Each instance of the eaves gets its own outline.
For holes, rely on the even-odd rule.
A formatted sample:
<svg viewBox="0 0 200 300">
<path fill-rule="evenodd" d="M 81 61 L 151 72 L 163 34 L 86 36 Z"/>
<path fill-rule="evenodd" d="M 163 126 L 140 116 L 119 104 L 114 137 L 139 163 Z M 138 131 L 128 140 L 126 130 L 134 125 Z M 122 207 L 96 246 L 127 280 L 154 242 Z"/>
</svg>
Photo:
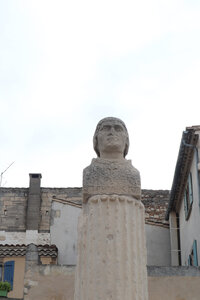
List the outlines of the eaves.
<svg viewBox="0 0 200 300">
<path fill-rule="evenodd" d="M 169 215 L 171 211 L 179 212 L 178 211 L 180 206 L 188 176 L 190 169 L 193 157 L 195 147 L 196 147 L 198 139 L 198 134 L 195 134 L 195 130 L 192 128 L 183 132 L 176 165 L 173 181 L 171 190 L 169 203 L 166 214 L 165 219 L 169 221 Z"/>
</svg>

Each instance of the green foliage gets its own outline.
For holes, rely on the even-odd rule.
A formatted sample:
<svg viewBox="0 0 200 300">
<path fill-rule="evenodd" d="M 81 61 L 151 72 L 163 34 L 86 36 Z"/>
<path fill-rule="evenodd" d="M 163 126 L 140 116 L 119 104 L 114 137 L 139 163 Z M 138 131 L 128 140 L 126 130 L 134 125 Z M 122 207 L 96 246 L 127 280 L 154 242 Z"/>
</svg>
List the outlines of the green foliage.
<svg viewBox="0 0 200 300">
<path fill-rule="evenodd" d="M 0 281 L 0 290 L 7 291 L 8 293 L 11 289 L 11 284 L 9 282 L 5 281 L 6 282 Z"/>
</svg>

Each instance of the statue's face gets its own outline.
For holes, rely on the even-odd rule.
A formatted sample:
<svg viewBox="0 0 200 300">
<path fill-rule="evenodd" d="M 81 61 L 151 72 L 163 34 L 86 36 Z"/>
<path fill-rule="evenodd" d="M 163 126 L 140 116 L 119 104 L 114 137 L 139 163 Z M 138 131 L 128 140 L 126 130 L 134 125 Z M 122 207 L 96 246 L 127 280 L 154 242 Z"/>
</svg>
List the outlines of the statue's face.
<svg viewBox="0 0 200 300">
<path fill-rule="evenodd" d="M 99 130 L 97 138 L 98 144 L 98 148 L 100 153 L 100 157 L 102 156 L 101 154 L 106 153 L 121 153 L 123 157 L 123 155 L 124 151 L 127 140 L 127 134 L 124 127 L 123 126 L 120 122 L 116 121 L 106 120 L 108 121 L 103 122 Z"/>
</svg>

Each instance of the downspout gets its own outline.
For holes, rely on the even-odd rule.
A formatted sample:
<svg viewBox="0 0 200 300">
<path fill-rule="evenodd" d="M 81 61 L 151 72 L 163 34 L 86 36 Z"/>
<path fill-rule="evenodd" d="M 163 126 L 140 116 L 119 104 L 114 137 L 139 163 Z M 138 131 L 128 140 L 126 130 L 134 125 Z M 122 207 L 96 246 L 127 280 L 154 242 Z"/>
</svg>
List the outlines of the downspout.
<svg viewBox="0 0 200 300">
<path fill-rule="evenodd" d="M 178 261 L 180 267 L 182 265 L 181 258 L 181 247 L 180 232 L 180 222 L 179 215 L 180 214 L 176 213 L 176 217 L 177 231 L 177 236 L 178 252 Z"/>
</svg>

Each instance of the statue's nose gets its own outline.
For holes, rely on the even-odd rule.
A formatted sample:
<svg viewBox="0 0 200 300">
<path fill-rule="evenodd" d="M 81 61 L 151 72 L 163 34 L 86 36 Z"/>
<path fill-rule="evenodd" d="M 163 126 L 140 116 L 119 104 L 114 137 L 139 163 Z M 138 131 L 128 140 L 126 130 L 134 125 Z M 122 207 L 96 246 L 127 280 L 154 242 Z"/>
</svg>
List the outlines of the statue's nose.
<svg viewBox="0 0 200 300">
<path fill-rule="evenodd" d="M 109 131 L 109 135 L 113 135 L 115 131 L 114 128 L 115 127 L 111 127 Z"/>
</svg>

